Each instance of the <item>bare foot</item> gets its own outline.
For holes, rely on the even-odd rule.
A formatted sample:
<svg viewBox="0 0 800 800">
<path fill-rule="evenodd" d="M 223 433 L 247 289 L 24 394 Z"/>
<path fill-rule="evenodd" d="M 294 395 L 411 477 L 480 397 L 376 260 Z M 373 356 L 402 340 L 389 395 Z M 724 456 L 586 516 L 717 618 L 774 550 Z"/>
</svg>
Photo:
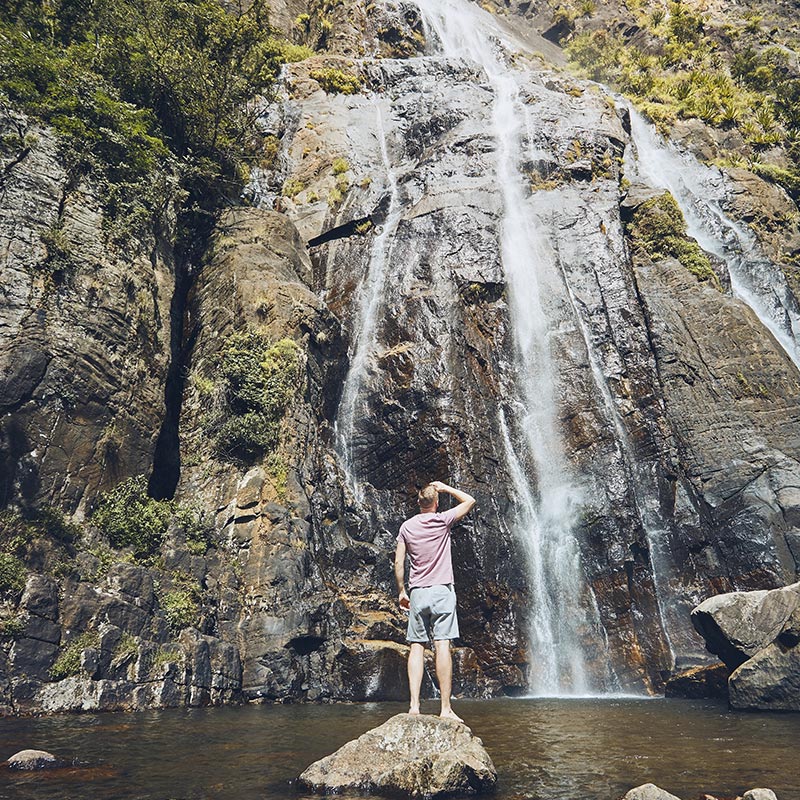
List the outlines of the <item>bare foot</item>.
<svg viewBox="0 0 800 800">
<path fill-rule="evenodd" d="M 440 718 L 453 720 L 457 722 L 464 723 L 463 719 L 458 716 L 451 708 L 446 710 L 442 710 L 440 714 Z"/>
<path fill-rule="evenodd" d="M 409 710 L 408 714 L 411 715 L 420 715 L 420 711 L 419 707 L 411 707 Z"/>
</svg>

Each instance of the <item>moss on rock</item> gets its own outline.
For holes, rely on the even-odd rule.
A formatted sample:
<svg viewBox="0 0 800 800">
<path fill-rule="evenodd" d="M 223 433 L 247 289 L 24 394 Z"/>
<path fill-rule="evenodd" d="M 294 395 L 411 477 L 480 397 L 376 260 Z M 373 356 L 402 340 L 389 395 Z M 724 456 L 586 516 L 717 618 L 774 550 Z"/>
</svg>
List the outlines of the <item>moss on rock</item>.
<svg viewBox="0 0 800 800">
<path fill-rule="evenodd" d="M 303 350 L 293 339 L 282 339 L 273 343 L 261 334 L 251 330 L 231 336 L 219 357 L 219 369 L 226 406 L 210 420 L 209 429 L 214 436 L 216 453 L 225 460 L 250 462 L 262 456 L 278 444 L 280 429 L 280 423 L 289 404 L 302 384 Z"/>
<path fill-rule="evenodd" d="M 669 191 L 642 203 L 635 211 L 632 219 L 627 226 L 627 232 L 632 249 L 641 253 L 654 261 L 670 257 L 677 259 L 684 267 L 701 281 L 709 281 L 716 289 L 721 290 L 721 283 L 708 258 L 696 241 L 686 235 L 686 224 L 679 206 Z"/>
</svg>

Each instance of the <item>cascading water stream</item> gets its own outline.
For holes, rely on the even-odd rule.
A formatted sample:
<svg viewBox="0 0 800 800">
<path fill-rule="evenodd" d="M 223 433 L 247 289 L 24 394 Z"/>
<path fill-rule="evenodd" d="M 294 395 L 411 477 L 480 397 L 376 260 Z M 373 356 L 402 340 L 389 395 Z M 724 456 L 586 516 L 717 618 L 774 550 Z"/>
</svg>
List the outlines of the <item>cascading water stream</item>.
<svg viewBox="0 0 800 800">
<path fill-rule="evenodd" d="M 501 227 L 501 258 L 508 286 L 516 348 L 517 400 L 510 406 L 511 422 L 501 413 L 500 424 L 508 467 L 519 506 L 514 525 L 526 550 L 533 597 L 530 611 L 531 691 L 534 695 L 584 694 L 606 690 L 610 686 L 590 683 L 586 654 L 588 646 L 603 652 L 605 638 L 592 594 L 584 579 L 575 531 L 582 490 L 570 472 L 559 432 L 555 390 L 556 382 L 551 353 L 551 323 L 544 310 L 537 270 L 554 259 L 532 213 L 526 208 L 524 181 L 518 165 L 523 159 L 523 130 L 530 124 L 514 74 L 488 31 L 481 12 L 469 3 L 446 0 L 427 0 L 418 3 L 427 28 L 435 32 L 445 57 L 477 63 L 486 74 L 494 96 L 492 116 L 496 153 L 496 172 L 503 203 Z M 535 488 L 531 483 L 528 472 L 536 473 Z"/>
<path fill-rule="evenodd" d="M 689 235 L 696 239 L 702 248 L 726 262 L 734 295 L 747 304 L 776 339 L 795 364 L 800 368 L 800 309 L 780 269 L 762 255 L 754 236 L 741 225 L 728 218 L 721 208 L 728 190 L 720 170 L 702 164 L 689 153 L 681 152 L 659 136 L 654 127 L 623 99 L 617 96 L 616 101 L 626 104 L 630 111 L 634 156 L 632 175 L 657 188 L 669 189 L 685 216 Z"/>
<path fill-rule="evenodd" d="M 376 344 L 379 313 L 384 296 L 394 237 L 402 214 L 398 181 L 389 154 L 383 115 L 379 99 L 374 99 L 376 115 L 376 131 L 385 173 L 389 197 L 388 211 L 381 230 L 373 241 L 367 271 L 355 294 L 359 301 L 351 341 L 349 369 L 344 384 L 335 426 L 337 448 L 348 483 L 358 501 L 363 501 L 362 484 L 355 470 L 353 452 L 357 431 L 356 420 L 359 409 L 363 407 L 360 398 L 364 382 Z"/>
</svg>

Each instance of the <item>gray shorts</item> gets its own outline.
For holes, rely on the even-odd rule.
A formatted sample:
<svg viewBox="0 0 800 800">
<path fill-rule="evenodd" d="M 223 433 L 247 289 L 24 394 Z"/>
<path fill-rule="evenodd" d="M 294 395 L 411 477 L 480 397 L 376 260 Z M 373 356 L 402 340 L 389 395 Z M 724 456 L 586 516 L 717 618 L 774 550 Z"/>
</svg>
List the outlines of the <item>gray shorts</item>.
<svg viewBox="0 0 800 800">
<path fill-rule="evenodd" d="M 456 594 L 452 584 L 413 588 L 410 593 L 410 606 L 406 640 L 410 642 L 424 643 L 433 640 L 458 639 L 459 632 L 456 608 Z"/>
</svg>

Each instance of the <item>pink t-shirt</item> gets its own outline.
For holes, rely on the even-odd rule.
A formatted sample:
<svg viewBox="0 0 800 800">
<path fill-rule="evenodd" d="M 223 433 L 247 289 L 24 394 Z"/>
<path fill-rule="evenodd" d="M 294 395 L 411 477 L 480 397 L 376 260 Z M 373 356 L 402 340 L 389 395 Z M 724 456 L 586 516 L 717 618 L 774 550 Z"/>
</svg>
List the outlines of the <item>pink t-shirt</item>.
<svg viewBox="0 0 800 800">
<path fill-rule="evenodd" d="M 454 583 L 450 543 L 451 539 L 451 527 L 456 520 L 454 508 L 443 512 L 425 513 L 418 514 L 403 523 L 398 534 L 397 541 L 404 540 L 410 559 L 409 589 Z"/>
</svg>

